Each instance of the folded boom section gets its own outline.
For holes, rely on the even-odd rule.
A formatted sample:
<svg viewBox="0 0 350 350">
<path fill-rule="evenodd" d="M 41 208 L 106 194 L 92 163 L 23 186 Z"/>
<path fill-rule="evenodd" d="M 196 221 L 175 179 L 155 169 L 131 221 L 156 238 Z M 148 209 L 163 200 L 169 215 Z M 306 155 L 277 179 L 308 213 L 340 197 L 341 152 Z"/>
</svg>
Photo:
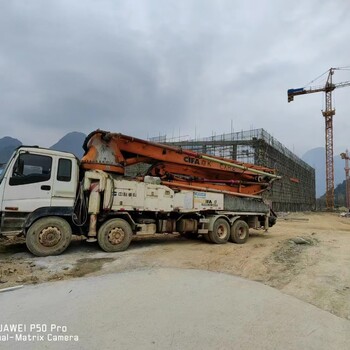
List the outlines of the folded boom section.
<svg viewBox="0 0 350 350">
<path fill-rule="evenodd" d="M 219 192 L 241 196 L 259 196 L 271 186 L 272 181 L 278 178 L 274 169 L 236 161 L 224 158 L 211 156 L 194 152 L 180 148 L 151 142 L 118 133 L 114 133 L 98 130 L 90 134 L 86 139 L 84 145 L 85 154 L 82 160 L 82 167 L 87 170 L 98 170 L 124 175 L 127 166 L 139 163 L 146 163 L 151 165 L 147 175 L 159 177 L 163 183 L 172 188 Z"/>
</svg>

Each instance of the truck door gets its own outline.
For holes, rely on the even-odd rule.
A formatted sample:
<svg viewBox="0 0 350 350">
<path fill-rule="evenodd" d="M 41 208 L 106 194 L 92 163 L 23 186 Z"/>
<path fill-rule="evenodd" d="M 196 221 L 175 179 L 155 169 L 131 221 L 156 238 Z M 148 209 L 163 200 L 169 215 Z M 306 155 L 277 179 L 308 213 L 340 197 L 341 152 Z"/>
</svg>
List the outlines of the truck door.
<svg viewBox="0 0 350 350">
<path fill-rule="evenodd" d="M 46 207 L 50 206 L 53 180 L 51 175 L 52 171 L 53 160 L 51 156 L 27 151 L 19 154 L 13 164 L 12 169 L 7 169 L 8 173 L 4 179 L 5 183 L 2 204 L 1 202 L 2 222 L 2 234 L 5 231 L 17 231 L 18 227 L 22 227 L 22 224 L 27 214 L 40 207 Z"/>
<path fill-rule="evenodd" d="M 51 206 L 58 207 L 73 207 L 75 199 L 78 182 L 78 167 L 77 160 L 60 157 L 56 159 L 57 163 L 57 172 L 54 174 L 52 174 L 53 182 L 52 198 L 51 202 Z"/>
</svg>

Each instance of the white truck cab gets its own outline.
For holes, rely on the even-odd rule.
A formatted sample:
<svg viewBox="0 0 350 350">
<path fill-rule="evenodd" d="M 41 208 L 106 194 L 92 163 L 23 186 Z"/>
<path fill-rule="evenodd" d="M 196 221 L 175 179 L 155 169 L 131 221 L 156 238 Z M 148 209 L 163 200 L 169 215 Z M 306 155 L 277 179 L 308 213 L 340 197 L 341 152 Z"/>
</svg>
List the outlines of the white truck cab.
<svg viewBox="0 0 350 350">
<path fill-rule="evenodd" d="M 73 154 L 36 147 L 19 147 L 12 156 L 0 176 L 0 206 L 1 218 L 0 233 L 3 235 L 12 235 L 21 233 L 23 229 L 25 221 L 38 210 L 56 211 L 72 209 L 74 203 L 79 179 L 79 161 Z"/>
</svg>

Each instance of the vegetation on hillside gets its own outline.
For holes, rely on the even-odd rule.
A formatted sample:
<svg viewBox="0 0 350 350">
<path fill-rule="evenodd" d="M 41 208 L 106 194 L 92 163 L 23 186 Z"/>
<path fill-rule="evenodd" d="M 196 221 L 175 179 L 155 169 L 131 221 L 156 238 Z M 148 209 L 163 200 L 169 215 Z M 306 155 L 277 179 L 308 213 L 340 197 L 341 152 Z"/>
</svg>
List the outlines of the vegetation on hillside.
<svg viewBox="0 0 350 350">
<path fill-rule="evenodd" d="M 335 201 L 335 208 L 346 207 L 346 183 L 345 179 L 342 183 L 337 185 L 334 191 Z M 326 194 L 324 194 L 324 195 L 317 199 L 316 202 L 317 209 L 325 209 L 326 207 Z"/>
</svg>

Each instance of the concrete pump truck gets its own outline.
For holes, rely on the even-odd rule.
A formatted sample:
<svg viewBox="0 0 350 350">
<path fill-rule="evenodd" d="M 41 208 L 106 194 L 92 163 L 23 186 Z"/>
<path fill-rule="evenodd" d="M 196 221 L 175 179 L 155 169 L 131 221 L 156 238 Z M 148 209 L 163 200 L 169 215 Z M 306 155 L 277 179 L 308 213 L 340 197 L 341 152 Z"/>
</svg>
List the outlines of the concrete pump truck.
<svg viewBox="0 0 350 350">
<path fill-rule="evenodd" d="M 223 244 L 229 240 L 239 244 L 245 243 L 249 235 L 249 228 L 266 230 L 275 223 L 275 217 L 262 199 L 262 194 L 271 188 L 273 181 L 279 178 L 274 169 L 194 152 L 176 147 L 150 142 L 125 135 L 96 130 L 87 136 L 83 146 L 85 154 L 80 162 L 73 154 L 43 148 L 22 146 L 15 150 L 0 177 L 0 206 L 1 213 L 0 236 L 24 235 L 28 249 L 36 256 L 59 255 L 69 246 L 73 234 L 85 235 L 87 242 L 97 242 L 105 252 L 123 251 L 128 248 L 134 234 L 177 233 L 190 236 L 203 235 L 208 242 Z M 144 162 L 149 168 L 145 175 L 130 177 L 126 175 L 127 167 Z"/>
</svg>

